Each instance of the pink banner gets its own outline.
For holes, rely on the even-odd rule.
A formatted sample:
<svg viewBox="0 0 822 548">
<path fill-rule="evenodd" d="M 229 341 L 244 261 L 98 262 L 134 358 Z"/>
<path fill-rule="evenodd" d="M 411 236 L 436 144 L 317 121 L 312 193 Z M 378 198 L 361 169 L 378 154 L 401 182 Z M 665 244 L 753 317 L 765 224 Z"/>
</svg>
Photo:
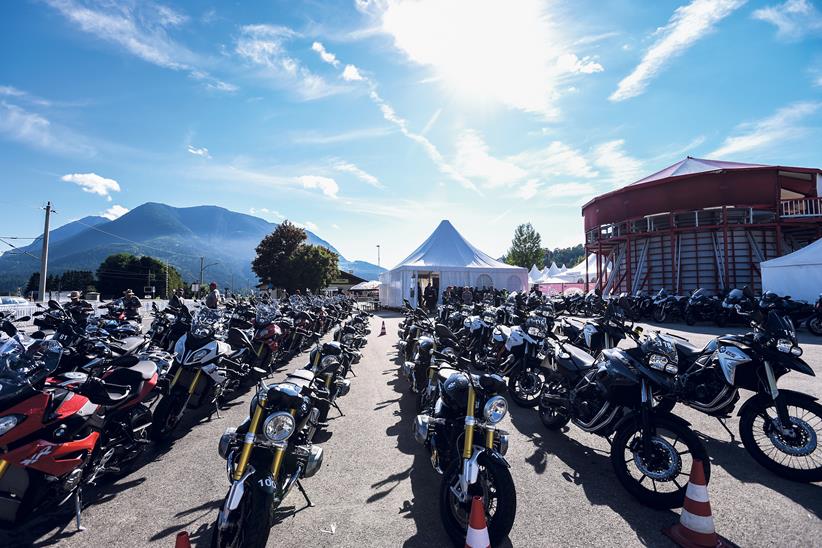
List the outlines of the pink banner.
<svg viewBox="0 0 822 548">
<path fill-rule="evenodd" d="M 580 292 L 584 293 L 585 289 L 585 283 L 572 283 L 555 283 L 539 284 L 540 291 L 545 295 L 568 294 Z"/>
</svg>

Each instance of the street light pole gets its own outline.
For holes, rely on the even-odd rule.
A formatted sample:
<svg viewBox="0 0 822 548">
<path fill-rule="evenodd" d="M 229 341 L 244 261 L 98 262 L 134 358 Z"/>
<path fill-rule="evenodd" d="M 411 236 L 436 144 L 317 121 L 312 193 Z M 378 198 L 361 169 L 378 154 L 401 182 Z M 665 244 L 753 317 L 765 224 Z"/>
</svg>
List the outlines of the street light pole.
<svg viewBox="0 0 822 548">
<path fill-rule="evenodd" d="M 376 245 L 378 257 L 378 267 L 380 267 L 380 245 L 378 244 Z"/>
<path fill-rule="evenodd" d="M 41 257 L 41 262 L 38 298 L 39 301 L 43 302 L 45 298 L 48 264 L 49 238 L 49 234 L 50 214 L 53 213 L 50 200 L 45 208 L 45 219 Z"/>
</svg>

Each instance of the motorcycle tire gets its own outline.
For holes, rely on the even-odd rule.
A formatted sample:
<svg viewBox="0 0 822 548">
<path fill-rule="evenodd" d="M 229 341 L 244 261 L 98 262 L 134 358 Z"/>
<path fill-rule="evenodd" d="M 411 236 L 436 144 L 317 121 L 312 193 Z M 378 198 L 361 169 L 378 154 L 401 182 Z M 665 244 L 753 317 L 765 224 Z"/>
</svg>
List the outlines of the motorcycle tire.
<svg viewBox="0 0 822 548">
<path fill-rule="evenodd" d="M 570 417 L 564 410 L 554 406 L 548 406 L 540 403 L 539 408 L 539 413 L 540 419 L 545 427 L 550 430 L 559 430 L 565 426 L 570 422 Z M 557 394 L 567 390 L 565 381 L 559 374 L 555 373 L 549 374 L 544 383 L 543 394 L 547 394 L 552 393 Z"/>
<path fill-rule="evenodd" d="M 653 408 L 655 412 L 659 412 L 670 413 L 673 409 L 677 402 L 674 398 L 664 397 L 657 398 L 655 395 L 655 402 Z"/>
<path fill-rule="evenodd" d="M 681 507 L 684 502 L 690 468 L 678 470 L 677 474 L 672 481 L 678 487 L 675 491 L 663 493 L 656 490 L 657 483 L 646 476 L 639 479 L 634 478 L 628 470 L 627 462 L 635 462 L 633 457 L 626 459 L 626 453 L 634 455 L 629 445 L 641 428 L 639 420 L 625 422 L 616 432 L 612 441 L 610 458 L 617 478 L 624 488 L 641 503 L 654 509 L 671 509 Z M 710 463 L 706 449 L 700 439 L 688 426 L 677 420 L 663 416 L 655 416 L 653 420 L 657 432 L 666 431 L 674 436 L 685 445 L 691 454 L 692 458 L 702 460 L 706 481 L 710 480 Z M 675 447 L 675 452 L 680 455 L 685 453 L 679 453 Z"/>
<path fill-rule="evenodd" d="M 659 308 L 655 308 L 653 312 L 653 318 L 655 322 L 660 323 L 665 323 L 667 318 L 667 314 L 664 309 Z"/>
<path fill-rule="evenodd" d="M 690 326 L 691 326 L 695 325 L 696 321 L 696 319 L 695 314 L 691 311 L 690 310 L 686 310 L 684 317 L 685 323 Z"/>
<path fill-rule="evenodd" d="M 174 390 L 165 397 L 160 400 L 153 412 L 152 423 L 150 435 L 151 439 L 156 442 L 165 441 L 169 439 L 178 425 L 185 411 L 189 398 L 188 392 L 184 390 Z"/>
<path fill-rule="evenodd" d="M 544 384 L 544 380 L 539 373 L 539 368 L 533 367 L 518 367 L 509 375 L 507 385 L 509 394 L 514 403 L 521 407 L 529 408 L 533 408 L 538 405 L 542 392 Z M 534 384 L 530 392 L 526 392 L 524 386 L 529 386 L 533 383 Z M 538 383 L 538 390 L 536 385 Z"/>
<path fill-rule="evenodd" d="M 228 532 L 220 532 L 215 521 L 212 531 L 211 548 L 265 548 L 272 525 L 272 512 L 265 502 L 255 496 L 256 490 L 252 489 L 248 496 L 243 497 L 238 508 L 234 512 L 239 513 L 239 521 L 236 527 Z"/>
<path fill-rule="evenodd" d="M 766 430 L 768 423 L 764 417 L 776 417 L 776 411 L 773 401 L 764 399 L 745 408 L 740 418 L 739 427 L 741 441 L 748 452 L 759 464 L 777 475 L 793 481 L 802 482 L 817 482 L 822 481 L 822 465 L 806 468 L 791 468 L 767 456 L 771 451 L 764 451 L 756 441 L 763 438 L 773 440 Z M 792 419 L 800 419 L 790 412 L 792 407 L 801 411 L 806 411 L 800 416 L 805 428 L 813 429 L 812 425 L 822 418 L 822 406 L 818 402 L 809 400 L 787 392 L 781 394 L 785 401 Z M 810 454 L 817 457 L 809 459 L 815 464 L 821 461 L 822 448 L 819 444 L 819 433 L 812 436 L 806 436 L 806 443 L 814 443 Z M 790 455 L 772 441 L 769 449 L 776 448 L 776 458 L 780 459 Z M 777 439 L 779 444 L 788 444 L 780 435 Z M 807 412 L 816 416 L 817 421 L 807 418 Z M 756 425 L 756 418 L 763 418 L 762 424 Z"/>
<path fill-rule="evenodd" d="M 509 469 L 503 465 L 491 461 L 480 467 L 480 477 L 476 483 L 469 487 L 469 494 L 474 489 L 479 490 L 475 494 L 484 498 L 489 494 L 481 491 L 488 481 L 494 486 L 496 499 L 495 512 L 491 517 L 486 513 L 487 527 L 491 546 L 499 546 L 508 535 L 513 526 L 516 513 L 516 490 Z M 451 486 L 458 484 L 463 465 L 461 459 L 456 459 L 445 472 L 440 487 L 440 515 L 444 527 L 455 546 L 464 546 L 465 542 L 471 503 L 471 499 L 461 504 L 451 491 Z"/>
<path fill-rule="evenodd" d="M 809 331 L 813 334 L 817 336 L 822 336 L 822 317 L 813 317 L 807 321 L 807 326 Z"/>
</svg>

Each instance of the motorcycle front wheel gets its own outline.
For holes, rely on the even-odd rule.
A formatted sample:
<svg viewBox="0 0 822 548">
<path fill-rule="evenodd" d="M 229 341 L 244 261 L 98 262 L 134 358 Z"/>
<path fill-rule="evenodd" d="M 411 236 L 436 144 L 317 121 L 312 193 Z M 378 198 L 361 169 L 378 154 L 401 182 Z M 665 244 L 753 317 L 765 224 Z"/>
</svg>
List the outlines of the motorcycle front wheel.
<svg viewBox="0 0 822 548">
<path fill-rule="evenodd" d="M 530 366 L 523 366 L 512 371 L 508 378 L 508 391 L 514 403 L 522 407 L 535 407 L 538 403 L 543 390 L 544 380 L 544 375 L 538 367 Z"/>
<path fill-rule="evenodd" d="M 189 398 L 187 390 L 175 388 L 167 395 L 160 400 L 153 412 L 152 423 L 150 435 L 153 441 L 163 441 L 168 440 L 181 420 Z"/>
<path fill-rule="evenodd" d="M 695 433 L 687 426 L 678 421 L 662 416 L 655 416 L 654 420 L 656 432 L 650 439 L 648 448 L 644 447 L 640 420 L 626 422 L 617 431 L 612 442 L 610 459 L 618 479 L 625 489 L 644 505 L 658 509 L 669 509 L 682 507 L 694 459 L 702 460 L 706 481 L 710 479 L 710 463 L 705 447 Z"/>
<path fill-rule="evenodd" d="M 516 512 L 516 491 L 509 469 L 502 465 L 490 462 L 480 466 L 477 482 L 468 488 L 470 494 L 482 497 L 491 547 L 499 545 L 508 535 L 513 526 Z M 472 496 L 466 503 L 462 503 L 453 493 L 452 488 L 459 485 L 459 480 L 463 465 L 462 459 L 457 459 L 447 470 L 443 477 L 440 490 L 440 510 L 442 522 L 448 534 L 455 546 L 464 546 L 470 513 Z"/>
<path fill-rule="evenodd" d="M 230 517 L 231 523 L 224 529 L 220 529 L 216 522 L 213 527 L 211 548 L 265 548 L 272 524 L 272 512 L 260 497 L 255 496 L 256 490 L 252 489 L 250 493 L 241 500 L 237 509 L 233 511 Z"/>
<path fill-rule="evenodd" d="M 807 321 L 807 327 L 811 333 L 817 336 L 822 336 L 822 317 L 817 316 L 812 318 Z"/>
<path fill-rule="evenodd" d="M 778 475 L 794 481 L 807 482 L 815 482 L 822 481 L 822 448 L 819 443 L 822 433 L 822 405 L 809 399 L 803 398 L 789 392 L 785 392 L 779 395 L 785 399 L 791 423 L 789 434 L 785 434 L 776 427 L 777 411 L 773 400 L 762 400 L 747 407 L 741 415 L 739 424 L 740 436 L 745 448 L 759 464 Z"/>
<path fill-rule="evenodd" d="M 658 307 L 653 310 L 653 318 L 655 322 L 660 323 L 665 323 L 666 319 L 667 319 L 667 315 L 664 309 Z"/>
</svg>

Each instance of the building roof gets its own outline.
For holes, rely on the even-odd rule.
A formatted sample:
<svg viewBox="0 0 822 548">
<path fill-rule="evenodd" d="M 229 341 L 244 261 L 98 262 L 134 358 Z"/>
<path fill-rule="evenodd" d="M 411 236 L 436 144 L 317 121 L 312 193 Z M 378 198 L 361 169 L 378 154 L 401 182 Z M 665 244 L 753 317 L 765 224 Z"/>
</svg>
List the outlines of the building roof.
<svg viewBox="0 0 822 548">
<path fill-rule="evenodd" d="M 407 267 L 432 267 L 475 268 L 520 269 L 520 268 L 500 262 L 479 250 L 467 241 L 454 227 L 448 220 L 443 220 L 429 237 L 414 251 L 394 268 Z"/>
<path fill-rule="evenodd" d="M 671 177 L 685 175 L 717 171 L 740 169 L 747 169 L 767 167 L 776 167 L 762 164 L 754 164 L 704 159 L 694 158 L 689 156 L 684 159 L 659 171 L 631 184 L 632 185 L 638 185 Z"/>
</svg>

